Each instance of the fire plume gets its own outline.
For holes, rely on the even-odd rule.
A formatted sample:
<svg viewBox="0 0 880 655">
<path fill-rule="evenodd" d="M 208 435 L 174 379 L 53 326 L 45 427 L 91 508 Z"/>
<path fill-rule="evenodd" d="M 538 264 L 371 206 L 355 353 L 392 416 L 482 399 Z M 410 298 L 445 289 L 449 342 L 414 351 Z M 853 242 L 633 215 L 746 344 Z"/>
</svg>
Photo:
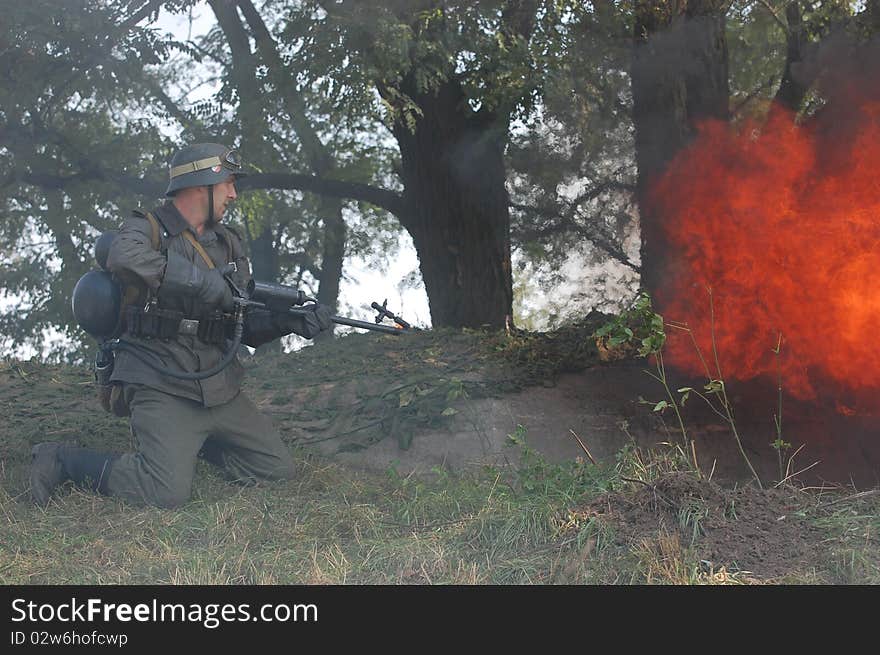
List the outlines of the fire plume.
<svg viewBox="0 0 880 655">
<path fill-rule="evenodd" d="M 800 126 L 788 112 L 775 107 L 763 124 L 747 124 L 734 129 L 727 123 L 710 122 L 701 126 L 693 143 L 676 157 L 651 192 L 652 211 L 665 227 L 670 250 L 662 288 L 656 291 L 656 305 L 666 320 L 686 322 L 694 335 L 668 329 L 667 360 L 689 373 L 706 375 L 693 341 L 709 365 L 711 377 L 717 377 L 713 351 L 717 352 L 724 378 L 744 380 L 763 375 L 780 376 L 785 391 L 807 401 L 821 395 L 824 383 L 854 392 L 854 397 L 877 397 L 880 390 L 880 112 L 880 101 L 860 92 L 847 98 L 843 114 L 830 105 Z M 874 401 L 870 411 L 880 410 L 880 401 Z"/>
</svg>

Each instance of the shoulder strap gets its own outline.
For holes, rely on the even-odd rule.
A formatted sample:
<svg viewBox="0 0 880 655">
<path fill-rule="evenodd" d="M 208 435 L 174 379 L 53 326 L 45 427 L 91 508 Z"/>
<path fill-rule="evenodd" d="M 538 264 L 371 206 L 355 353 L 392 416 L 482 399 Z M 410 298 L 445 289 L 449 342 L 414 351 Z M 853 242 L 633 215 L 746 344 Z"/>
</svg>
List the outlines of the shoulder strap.
<svg viewBox="0 0 880 655">
<path fill-rule="evenodd" d="M 193 246 L 205 262 L 210 270 L 215 268 L 213 261 L 195 237 L 189 230 L 184 230 L 183 235 Z"/>
<path fill-rule="evenodd" d="M 147 219 L 151 226 L 151 245 L 154 250 L 159 250 L 161 245 L 159 236 L 160 232 L 159 220 L 150 211 L 144 212 L 136 209 L 134 213 Z M 213 261 L 201 245 L 189 230 L 185 230 L 183 234 L 203 259 L 209 268 L 214 270 L 215 266 Z M 228 241 L 226 246 L 229 248 Z"/>
<path fill-rule="evenodd" d="M 151 245 L 153 249 L 159 251 L 161 243 L 159 235 L 160 233 L 160 227 L 158 219 L 150 212 L 138 209 L 134 209 L 132 212 L 135 216 L 146 219 L 150 223 L 151 229 Z"/>
<path fill-rule="evenodd" d="M 160 240 L 159 236 L 160 230 L 158 221 L 151 212 L 146 212 L 145 216 L 150 223 L 151 227 L 151 244 L 153 249 L 158 251 L 160 248 Z"/>
</svg>

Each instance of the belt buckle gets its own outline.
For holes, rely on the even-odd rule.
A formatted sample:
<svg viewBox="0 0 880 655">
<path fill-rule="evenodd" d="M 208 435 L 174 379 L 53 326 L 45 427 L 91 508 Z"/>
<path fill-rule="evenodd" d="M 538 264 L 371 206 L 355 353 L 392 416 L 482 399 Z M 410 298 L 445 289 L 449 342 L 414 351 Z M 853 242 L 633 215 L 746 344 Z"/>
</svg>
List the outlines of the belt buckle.
<svg viewBox="0 0 880 655">
<path fill-rule="evenodd" d="M 197 336 L 198 334 L 199 321 L 191 319 L 181 319 L 178 330 L 179 334 L 183 334 L 193 336 Z"/>
</svg>

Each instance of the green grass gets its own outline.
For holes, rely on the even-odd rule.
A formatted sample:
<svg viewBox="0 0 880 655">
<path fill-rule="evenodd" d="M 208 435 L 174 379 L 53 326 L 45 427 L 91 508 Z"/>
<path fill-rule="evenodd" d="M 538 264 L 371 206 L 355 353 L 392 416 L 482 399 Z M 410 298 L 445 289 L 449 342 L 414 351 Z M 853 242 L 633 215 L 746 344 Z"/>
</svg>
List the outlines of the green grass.
<svg viewBox="0 0 880 655">
<path fill-rule="evenodd" d="M 525 492 L 517 480 L 489 470 L 462 477 L 439 473 L 429 480 L 400 476 L 392 470 L 385 475 L 356 473 L 329 462 L 300 457 L 300 475 L 295 482 L 240 488 L 226 484 L 201 465 L 193 501 L 176 511 L 145 508 L 72 490 L 57 497 L 45 510 L 32 507 L 24 498 L 11 496 L 7 490 L 21 483 L 3 477 L 0 501 L 0 581 L 4 584 L 105 584 L 172 583 L 176 584 L 387 583 L 537 583 L 551 581 L 570 548 L 558 541 L 564 525 L 564 499 L 603 482 L 595 476 L 552 496 Z"/>
</svg>

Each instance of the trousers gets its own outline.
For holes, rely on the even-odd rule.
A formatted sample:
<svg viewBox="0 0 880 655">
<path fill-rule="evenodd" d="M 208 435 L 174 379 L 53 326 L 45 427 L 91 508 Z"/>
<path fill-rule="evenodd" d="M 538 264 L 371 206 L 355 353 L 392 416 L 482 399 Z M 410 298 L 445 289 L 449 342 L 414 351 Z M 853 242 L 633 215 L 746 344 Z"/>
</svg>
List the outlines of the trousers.
<svg viewBox="0 0 880 655">
<path fill-rule="evenodd" d="M 257 479 L 274 480 L 292 479 L 295 474 L 294 462 L 278 431 L 244 394 L 240 393 L 227 403 L 212 407 L 205 407 L 199 402 L 165 393 L 142 385 L 126 384 L 124 391 L 131 410 L 130 425 L 138 450 L 120 456 L 113 461 L 105 485 L 106 493 L 132 501 L 163 507 L 177 507 L 190 499 L 197 458 L 201 452 L 204 458 L 221 468 L 228 478 L 246 484 L 253 484 Z"/>
</svg>

